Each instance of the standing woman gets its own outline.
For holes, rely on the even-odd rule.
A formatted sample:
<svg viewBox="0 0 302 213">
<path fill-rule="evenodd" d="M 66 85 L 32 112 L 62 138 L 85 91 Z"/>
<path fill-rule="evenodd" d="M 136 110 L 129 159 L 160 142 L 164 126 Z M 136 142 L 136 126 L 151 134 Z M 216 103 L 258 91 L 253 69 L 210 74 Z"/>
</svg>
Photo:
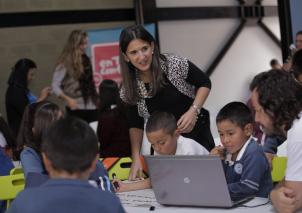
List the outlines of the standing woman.
<svg viewBox="0 0 302 213">
<path fill-rule="evenodd" d="M 209 112 L 202 107 L 210 91 L 211 85 L 210 79 L 198 68 L 191 62 L 184 58 L 175 55 L 161 54 L 152 35 L 141 26 L 135 25 L 126 28 L 121 32 L 120 39 L 120 59 L 123 84 L 120 95 L 123 101 L 129 105 L 128 110 L 128 117 L 130 125 L 130 134 L 132 157 L 133 161 L 130 174 L 128 179 L 134 179 L 141 168 L 139 157 L 142 145 L 144 123 L 153 111 L 166 111 L 171 113 L 177 118 L 178 131 L 184 136 L 193 139 L 205 147 L 209 152 L 214 146 L 214 141 L 210 129 Z"/>
<path fill-rule="evenodd" d="M 52 88 L 54 93 L 65 101 L 66 105 L 66 110 L 68 114 L 76 116 L 88 122 L 88 123 L 97 120 L 97 112 L 96 107 L 98 98 L 93 81 L 93 76 L 91 63 L 89 57 L 85 53 L 88 43 L 88 37 L 86 32 L 79 30 L 74 30 L 70 34 L 66 44 L 58 60 L 54 73 L 52 83 Z"/>
<path fill-rule="evenodd" d="M 45 100 L 48 96 L 50 91 L 50 87 L 45 87 L 41 92 L 39 98 L 38 98 L 30 91 L 28 87 L 29 83 L 33 80 L 35 71 L 37 68 L 35 62 L 30 59 L 25 58 L 17 61 L 13 68 L 8 81 L 8 88 L 6 92 L 6 110 L 7 114 L 8 124 L 15 136 L 17 136 L 23 114 L 25 107 L 29 104 Z"/>
</svg>

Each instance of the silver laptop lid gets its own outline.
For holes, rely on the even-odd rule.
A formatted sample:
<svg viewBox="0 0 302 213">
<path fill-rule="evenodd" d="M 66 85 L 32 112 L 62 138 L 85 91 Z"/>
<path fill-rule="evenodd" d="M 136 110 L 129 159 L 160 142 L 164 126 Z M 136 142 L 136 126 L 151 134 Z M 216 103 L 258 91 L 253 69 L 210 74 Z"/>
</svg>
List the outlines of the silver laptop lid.
<svg viewBox="0 0 302 213">
<path fill-rule="evenodd" d="M 231 200 L 226 181 L 225 176 L 220 158 L 215 156 L 144 156 L 146 160 L 151 180 L 152 187 L 154 191 L 156 199 L 160 204 L 170 205 L 189 206 L 227 207 L 231 207 L 233 204 Z"/>
</svg>

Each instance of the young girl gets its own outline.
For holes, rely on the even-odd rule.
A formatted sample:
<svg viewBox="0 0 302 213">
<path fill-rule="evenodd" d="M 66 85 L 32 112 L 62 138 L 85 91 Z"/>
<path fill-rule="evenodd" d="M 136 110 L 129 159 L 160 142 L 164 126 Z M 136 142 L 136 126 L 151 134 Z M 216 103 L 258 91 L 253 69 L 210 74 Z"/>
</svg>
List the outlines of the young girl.
<svg viewBox="0 0 302 213">
<path fill-rule="evenodd" d="M 21 153 L 21 161 L 25 176 L 26 182 L 31 184 L 36 185 L 29 177 L 35 178 L 35 180 L 38 180 L 37 176 L 41 177 L 39 181 L 41 183 L 46 180 L 45 176 L 48 177 L 48 174 L 43 163 L 41 156 L 41 150 L 42 136 L 48 129 L 53 122 L 61 118 L 63 114 L 62 112 L 56 104 L 49 102 L 40 102 L 29 105 L 25 111 L 23 118 L 19 136 L 18 137 L 18 141 L 19 147 L 24 147 Z M 90 175 L 90 179 L 96 182 L 104 190 L 111 190 L 111 185 L 108 176 L 107 172 L 103 166 L 99 161 L 96 166 L 96 170 Z M 68 159 L 65 160 L 68 162 Z"/>
<path fill-rule="evenodd" d="M 119 95 L 119 89 L 117 84 L 115 81 L 107 79 L 108 80 L 103 80 L 99 87 L 99 103 L 100 101 L 99 110 L 99 115 L 97 133 L 100 143 L 100 157 L 127 157 L 131 156 L 130 147 L 129 128 L 127 123 L 124 106 L 121 101 Z"/>
</svg>

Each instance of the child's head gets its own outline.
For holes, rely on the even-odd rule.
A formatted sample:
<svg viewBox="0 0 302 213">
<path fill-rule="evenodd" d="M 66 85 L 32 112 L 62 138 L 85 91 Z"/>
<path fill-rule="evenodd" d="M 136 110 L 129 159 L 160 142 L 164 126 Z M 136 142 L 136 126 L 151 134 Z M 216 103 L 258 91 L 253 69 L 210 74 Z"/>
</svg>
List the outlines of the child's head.
<svg viewBox="0 0 302 213">
<path fill-rule="evenodd" d="M 36 150 L 40 155 L 40 150 L 42 135 L 54 121 L 58 120 L 63 114 L 58 105 L 48 101 L 43 101 L 34 103 L 27 106 L 24 112 L 18 136 L 18 145 L 21 150 L 24 145 L 32 148 Z"/>
<path fill-rule="evenodd" d="M 176 151 L 177 145 L 177 140 L 179 136 L 179 134 L 177 130 L 177 125 L 175 117 L 171 114 L 166 112 L 155 112 L 150 116 L 146 125 L 146 134 L 149 142 L 153 148 L 158 154 L 167 155 L 174 155 Z"/>
<path fill-rule="evenodd" d="M 250 110 L 244 103 L 238 102 L 231 102 L 224 106 L 219 112 L 216 118 L 216 122 L 221 141 L 221 142 L 228 152 L 233 154 L 238 152 L 253 133 L 253 118 L 252 114 Z"/>
<path fill-rule="evenodd" d="M 99 105 L 100 112 L 103 112 L 111 108 L 112 105 L 117 105 L 119 101 L 119 90 L 118 85 L 115 81 L 108 79 L 104 79 L 99 86 L 99 93 L 100 107 Z"/>
<path fill-rule="evenodd" d="M 42 153 L 45 166 L 52 178 L 55 174 L 62 173 L 70 175 L 75 175 L 80 178 L 81 177 L 87 179 L 92 171 L 94 171 L 96 163 L 98 159 L 98 139 L 91 127 L 86 122 L 74 117 L 66 117 L 54 122 L 43 136 L 42 143 Z"/>
</svg>

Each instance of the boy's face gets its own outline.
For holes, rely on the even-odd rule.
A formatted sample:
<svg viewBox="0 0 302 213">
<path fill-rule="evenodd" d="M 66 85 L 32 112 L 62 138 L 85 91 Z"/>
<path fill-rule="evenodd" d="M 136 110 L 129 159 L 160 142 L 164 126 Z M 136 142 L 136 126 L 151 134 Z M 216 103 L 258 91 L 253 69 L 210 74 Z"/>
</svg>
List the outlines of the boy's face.
<svg viewBox="0 0 302 213">
<path fill-rule="evenodd" d="M 251 135 L 252 133 L 252 124 L 248 124 L 243 128 L 234 123 L 229 120 L 224 120 L 222 121 L 217 123 L 217 126 L 220 137 L 221 142 L 223 145 L 227 150 L 227 152 L 233 154 L 238 152 Z"/>
<path fill-rule="evenodd" d="M 175 129 L 175 132 L 172 134 L 166 133 L 163 129 L 155 131 L 146 133 L 148 140 L 155 152 L 161 155 L 174 155 L 176 152 L 177 144 L 177 140 L 179 136 L 179 135 Z"/>
</svg>

